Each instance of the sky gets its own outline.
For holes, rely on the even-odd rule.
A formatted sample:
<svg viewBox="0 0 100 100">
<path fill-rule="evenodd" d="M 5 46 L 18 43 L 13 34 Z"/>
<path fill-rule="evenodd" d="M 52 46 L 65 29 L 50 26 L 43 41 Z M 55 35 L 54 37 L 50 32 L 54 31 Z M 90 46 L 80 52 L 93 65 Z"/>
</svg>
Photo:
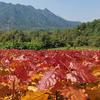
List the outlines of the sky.
<svg viewBox="0 0 100 100">
<path fill-rule="evenodd" d="M 75 21 L 79 21 L 84 22 L 91 21 L 95 19 L 100 19 L 100 0 L 0 0 L 0 1 L 10 3 L 16 4 L 18 3 L 26 5 L 31 5 L 37 9 L 42 9 L 46 8 L 48 9 L 55 14 L 67 20 Z"/>
</svg>

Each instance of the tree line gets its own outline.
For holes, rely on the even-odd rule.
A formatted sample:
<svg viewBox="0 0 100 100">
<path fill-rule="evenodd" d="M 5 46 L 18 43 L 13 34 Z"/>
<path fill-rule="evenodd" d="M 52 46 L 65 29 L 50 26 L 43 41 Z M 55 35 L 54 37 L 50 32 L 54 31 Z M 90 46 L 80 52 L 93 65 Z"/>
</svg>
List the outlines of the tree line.
<svg viewBox="0 0 100 100">
<path fill-rule="evenodd" d="M 11 48 L 20 49 L 32 49 L 37 50 L 44 49 L 55 48 L 64 47 L 68 48 L 75 47 L 73 48 L 77 47 L 90 46 L 96 47 L 100 47 L 100 21 L 99 19 L 97 20 L 92 21 L 94 22 L 83 23 L 79 26 L 75 28 L 67 29 L 42 29 L 26 30 L 18 30 L 14 29 L 7 31 L 0 31 L 0 48 L 3 49 L 13 49 Z"/>
</svg>

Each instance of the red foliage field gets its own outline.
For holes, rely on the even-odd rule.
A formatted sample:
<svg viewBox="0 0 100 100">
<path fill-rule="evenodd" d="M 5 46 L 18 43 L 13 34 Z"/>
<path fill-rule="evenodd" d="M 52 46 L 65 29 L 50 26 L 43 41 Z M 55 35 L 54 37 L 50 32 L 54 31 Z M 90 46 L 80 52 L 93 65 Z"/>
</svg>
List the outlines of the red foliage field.
<svg viewBox="0 0 100 100">
<path fill-rule="evenodd" d="M 100 51 L 88 51 L 64 50 L 45 50 L 41 51 L 25 50 L 0 50 L 0 100 L 100 100 L 100 95 L 99 97 L 100 91 Z"/>
</svg>

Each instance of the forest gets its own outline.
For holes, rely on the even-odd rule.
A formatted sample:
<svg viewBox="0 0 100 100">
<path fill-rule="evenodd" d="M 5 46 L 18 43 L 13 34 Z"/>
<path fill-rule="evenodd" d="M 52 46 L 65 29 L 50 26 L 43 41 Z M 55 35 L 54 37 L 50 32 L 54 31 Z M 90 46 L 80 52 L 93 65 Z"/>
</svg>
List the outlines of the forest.
<svg viewBox="0 0 100 100">
<path fill-rule="evenodd" d="M 0 34 L 0 49 L 13 49 L 11 48 L 18 49 L 25 49 L 38 50 L 45 49 L 56 48 L 65 47 L 67 49 L 79 47 L 93 47 L 100 48 L 100 19 L 96 20 L 95 20 L 92 22 L 82 23 L 82 24 L 74 28 L 67 28 L 59 29 L 61 28 L 51 29 L 41 29 L 25 30 L 20 30 L 14 29 L 3 31 L 1 29 Z"/>
</svg>

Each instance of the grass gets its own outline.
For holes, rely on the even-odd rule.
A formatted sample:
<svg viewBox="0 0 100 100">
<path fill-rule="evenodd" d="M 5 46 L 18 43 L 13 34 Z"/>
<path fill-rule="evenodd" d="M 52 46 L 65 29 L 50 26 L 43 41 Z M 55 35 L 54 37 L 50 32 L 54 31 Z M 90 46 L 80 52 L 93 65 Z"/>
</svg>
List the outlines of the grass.
<svg viewBox="0 0 100 100">
<path fill-rule="evenodd" d="M 65 47 L 55 48 L 51 48 L 48 50 L 100 50 L 100 47 L 88 47 L 85 46 L 81 47 L 71 47 L 69 48 Z"/>
</svg>

